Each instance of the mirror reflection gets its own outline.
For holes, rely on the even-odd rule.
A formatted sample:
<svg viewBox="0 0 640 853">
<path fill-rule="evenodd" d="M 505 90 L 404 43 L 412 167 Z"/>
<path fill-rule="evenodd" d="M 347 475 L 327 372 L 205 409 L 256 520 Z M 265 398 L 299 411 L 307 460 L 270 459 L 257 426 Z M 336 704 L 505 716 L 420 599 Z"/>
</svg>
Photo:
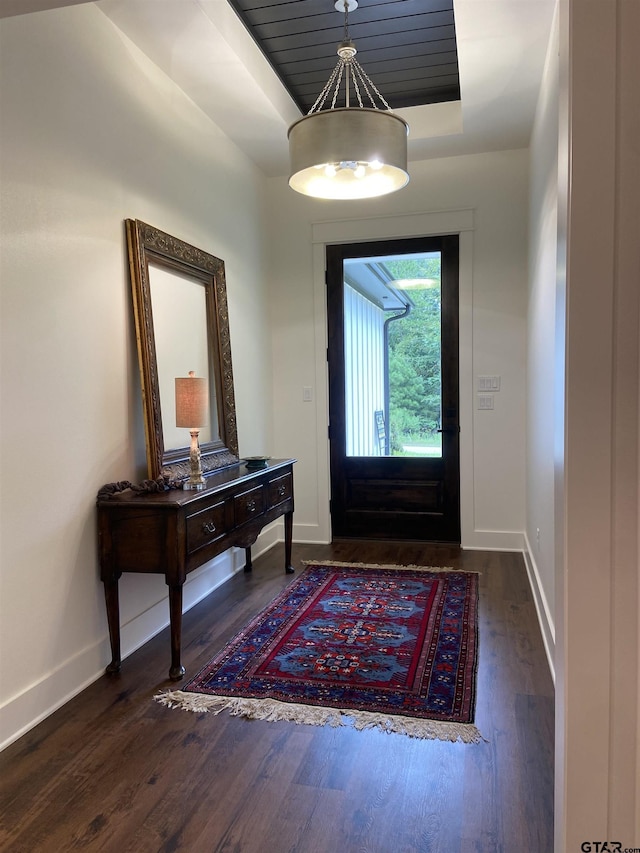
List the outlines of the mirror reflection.
<svg viewBox="0 0 640 853">
<path fill-rule="evenodd" d="M 200 427 L 199 439 L 201 444 L 220 439 L 217 419 L 215 389 L 211 387 L 208 362 L 208 342 L 206 316 L 206 290 L 202 282 L 189 276 L 149 263 L 149 280 L 154 329 L 163 435 L 165 451 L 178 449 L 186 444 L 185 430 L 176 426 L 175 378 L 188 376 L 191 370 L 197 376 L 209 380 L 209 396 L 211 407 L 208 425 Z"/>
</svg>

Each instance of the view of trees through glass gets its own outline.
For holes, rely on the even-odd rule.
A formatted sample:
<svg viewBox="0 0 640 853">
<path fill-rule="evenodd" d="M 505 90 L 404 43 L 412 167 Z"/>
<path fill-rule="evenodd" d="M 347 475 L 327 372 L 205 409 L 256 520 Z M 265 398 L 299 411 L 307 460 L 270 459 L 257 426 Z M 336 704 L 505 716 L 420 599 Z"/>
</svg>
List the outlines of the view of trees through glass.
<svg viewBox="0 0 640 853">
<path fill-rule="evenodd" d="M 439 254 L 432 256 L 386 261 L 386 267 L 395 280 L 405 281 L 406 293 L 412 304 L 410 312 L 405 316 L 388 323 L 389 402 L 388 425 L 390 454 L 394 456 L 441 455 L 441 435 L 438 431 L 441 417 L 441 260 Z M 411 286 L 410 281 L 423 280 L 419 285 Z"/>
</svg>

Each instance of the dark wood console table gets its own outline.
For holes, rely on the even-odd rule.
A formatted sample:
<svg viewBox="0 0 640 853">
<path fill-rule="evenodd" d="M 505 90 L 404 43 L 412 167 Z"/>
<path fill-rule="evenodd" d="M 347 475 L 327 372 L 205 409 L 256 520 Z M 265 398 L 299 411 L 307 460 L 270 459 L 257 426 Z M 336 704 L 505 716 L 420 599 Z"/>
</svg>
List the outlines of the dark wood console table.
<svg viewBox="0 0 640 853">
<path fill-rule="evenodd" d="M 169 678 L 179 681 L 186 672 L 181 662 L 182 588 L 187 574 L 233 546 L 246 548 L 245 572 L 251 570 L 251 548 L 263 527 L 280 516 L 284 516 L 285 538 L 285 572 L 291 573 L 292 522 L 294 506 L 292 466 L 296 460 L 269 460 L 266 468 L 251 471 L 242 463 L 207 476 L 205 489 L 201 491 L 168 490 L 160 493 L 136 493 L 129 489 L 98 500 L 98 528 L 101 577 L 104 587 L 112 656 L 107 672 L 118 672 L 121 664 L 118 580 L 123 572 L 164 574 L 169 591 L 171 642 L 171 663 Z"/>
</svg>

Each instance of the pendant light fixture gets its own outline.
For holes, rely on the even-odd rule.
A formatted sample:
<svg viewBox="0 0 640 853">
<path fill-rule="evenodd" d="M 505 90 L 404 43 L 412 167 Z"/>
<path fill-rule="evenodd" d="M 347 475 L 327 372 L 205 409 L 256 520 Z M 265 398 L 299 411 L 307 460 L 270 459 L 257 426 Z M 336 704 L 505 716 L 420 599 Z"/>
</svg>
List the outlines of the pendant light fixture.
<svg viewBox="0 0 640 853">
<path fill-rule="evenodd" d="M 357 0 L 336 0 L 335 9 L 344 13 L 344 38 L 338 47 L 338 62 L 325 86 L 306 116 L 292 124 L 288 132 L 291 172 L 289 184 L 292 189 L 305 195 L 327 199 L 362 199 L 388 194 L 404 187 L 409 179 L 407 168 L 407 137 L 409 129 L 407 123 L 392 112 L 388 104 L 356 59 L 356 48 L 349 36 L 349 13 L 358 7 Z M 344 80 L 344 106 L 338 104 L 341 84 Z M 351 106 L 351 88 L 358 106 Z"/>
</svg>

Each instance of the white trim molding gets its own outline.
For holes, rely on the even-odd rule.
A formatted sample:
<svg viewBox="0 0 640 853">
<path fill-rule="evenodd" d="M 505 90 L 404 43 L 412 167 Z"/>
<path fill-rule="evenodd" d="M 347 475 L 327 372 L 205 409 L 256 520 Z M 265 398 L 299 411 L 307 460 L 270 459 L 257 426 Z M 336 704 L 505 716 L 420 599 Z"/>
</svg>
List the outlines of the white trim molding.
<svg viewBox="0 0 640 853">
<path fill-rule="evenodd" d="M 553 615 L 547 599 L 530 543 L 526 531 L 524 535 L 525 547 L 523 551 L 524 560 L 537 614 L 539 624 L 552 679 L 555 685 L 556 676 L 555 671 L 555 625 Z"/>
<path fill-rule="evenodd" d="M 524 534 L 520 531 L 510 531 L 492 530 L 472 529 L 462 538 L 461 547 L 465 550 L 483 550 L 517 552 L 522 552 L 524 549 Z"/>
</svg>

